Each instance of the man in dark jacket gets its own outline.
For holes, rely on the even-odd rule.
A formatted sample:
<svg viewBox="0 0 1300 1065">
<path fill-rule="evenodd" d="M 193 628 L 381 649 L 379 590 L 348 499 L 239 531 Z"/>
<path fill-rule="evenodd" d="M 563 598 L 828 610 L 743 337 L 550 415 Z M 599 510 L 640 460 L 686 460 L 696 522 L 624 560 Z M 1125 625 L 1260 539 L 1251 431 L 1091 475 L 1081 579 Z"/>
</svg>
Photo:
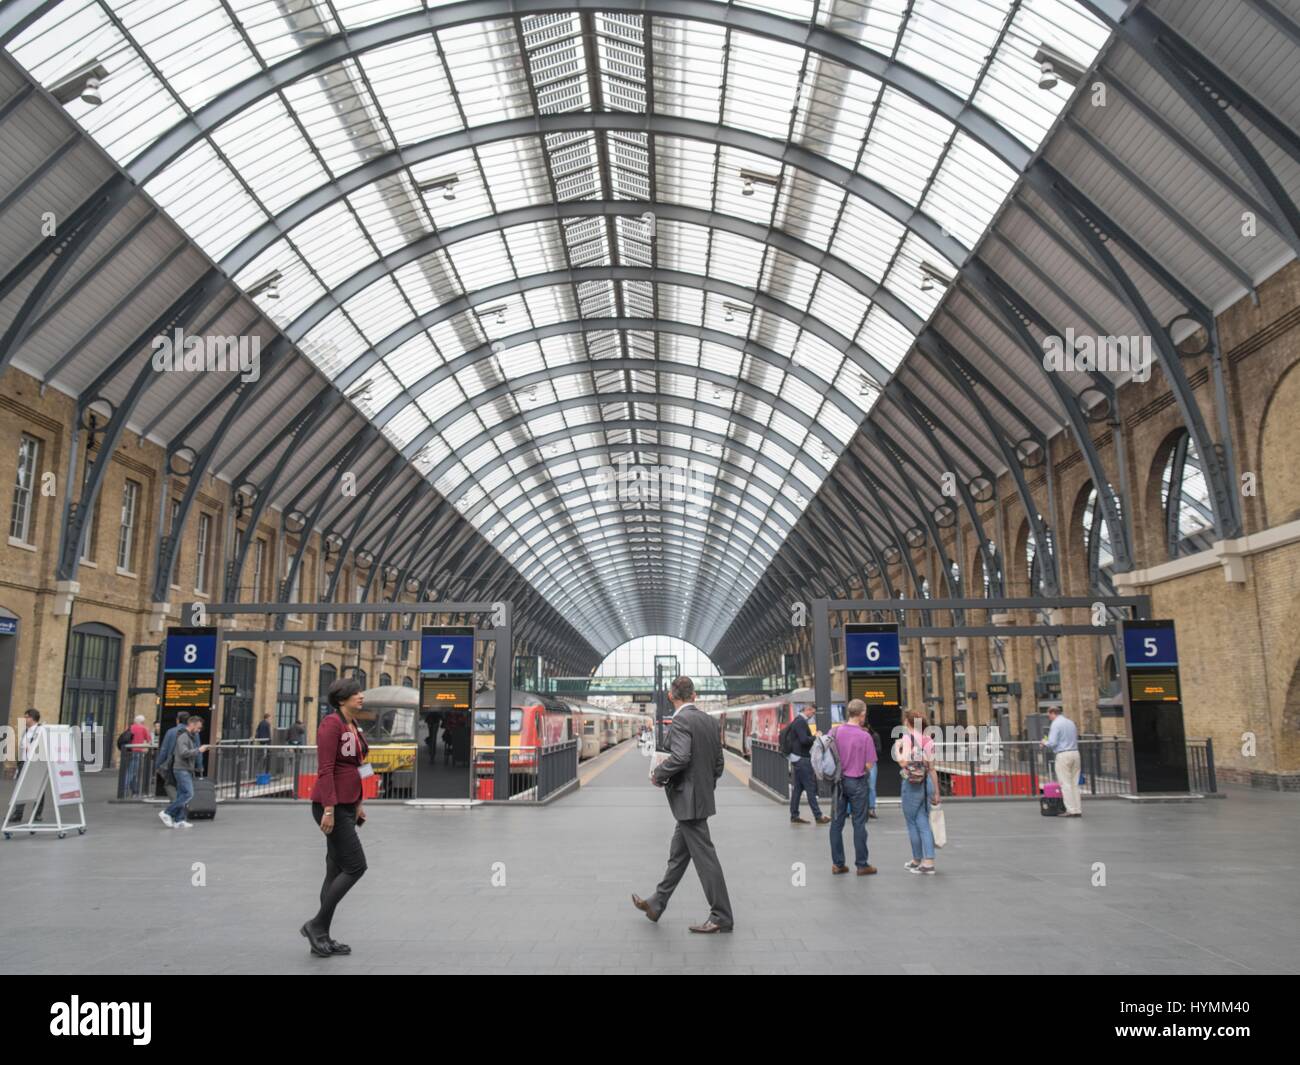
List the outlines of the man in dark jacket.
<svg viewBox="0 0 1300 1065">
<path fill-rule="evenodd" d="M 669 805 L 677 823 L 671 843 L 667 869 L 653 896 L 645 900 L 633 893 L 632 903 L 656 923 L 692 860 L 711 908 L 706 922 L 689 927 L 693 933 L 731 932 L 734 922 L 725 881 L 706 821 L 716 812 L 714 791 L 725 766 L 718 723 L 693 704 L 696 694 L 690 677 L 680 676 L 673 682 L 668 696 L 675 712 L 666 738 L 670 755 L 651 770 L 651 781 L 666 789 Z"/>
<path fill-rule="evenodd" d="M 817 797 L 817 785 L 810 758 L 810 753 L 815 740 L 809 723 L 815 714 L 815 706 L 807 705 L 796 712 L 790 726 L 792 737 L 791 752 L 789 756 L 794 777 L 790 801 L 790 821 L 794 824 L 808 824 L 807 820 L 799 817 L 799 805 L 801 792 L 806 792 L 813 816 L 818 824 L 829 824 L 831 818 L 822 814 Z"/>
</svg>

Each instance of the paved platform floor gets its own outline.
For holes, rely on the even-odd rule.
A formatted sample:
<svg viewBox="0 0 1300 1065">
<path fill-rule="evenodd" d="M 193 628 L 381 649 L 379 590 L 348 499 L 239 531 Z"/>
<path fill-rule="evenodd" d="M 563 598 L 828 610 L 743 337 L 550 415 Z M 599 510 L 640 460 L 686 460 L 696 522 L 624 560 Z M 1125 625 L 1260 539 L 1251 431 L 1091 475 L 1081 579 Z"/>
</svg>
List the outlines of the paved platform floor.
<svg viewBox="0 0 1300 1065">
<path fill-rule="evenodd" d="M 8 973 L 420 973 L 425 972 L 794 973 L 1222 973 L 1300 972 L 1300 796 L 1234 790 L 1227 799 L 1185 804 L 1086 803 L 1083 819 L 1043 819 L 1033 803 L 947 805 L 950 844 L 939 853 L 939 875 L 923 879 L 902 870 L 910 852 L 897 806 L 870 824 L 870 858 L 881 870 L 876 877 L 832 876 L 825 828 L 790 825 L 784 808 L 745 787 L 748 766 L 729 756 L 712 825 L 738 922 L 733 935 L 695 936 L 686 929 L 707 912 L 695 872 L 688 872 L 664 918 L 654 926 L 629 904 L 630 892 L 649 893 L 662 873 L 673 823 L 663 795 L 645 780 L 647 762 L 630 742 L 584 765 L 584 787 L 547 808 L 440 810 L 375 805 L 362 832 L 370 870 L 340 908 L 333 933 L 354 948 L 351 957 L 312 958 L 297 928 L 315 911 L 325 847 L 305 805 L 229 805 L 191 831 L 162 829 L 154 809 L 92 801 L 86 837 L 19 837 L 0 844 L 0 971 Z M 87 781 L 90 795 L 111 793 L 107 779 Z M 1105 886 L 1093 886 L 1095 863 L 1104 863 Z M 201 862 L 206 885 L 193 885 Z"/>
</svg>

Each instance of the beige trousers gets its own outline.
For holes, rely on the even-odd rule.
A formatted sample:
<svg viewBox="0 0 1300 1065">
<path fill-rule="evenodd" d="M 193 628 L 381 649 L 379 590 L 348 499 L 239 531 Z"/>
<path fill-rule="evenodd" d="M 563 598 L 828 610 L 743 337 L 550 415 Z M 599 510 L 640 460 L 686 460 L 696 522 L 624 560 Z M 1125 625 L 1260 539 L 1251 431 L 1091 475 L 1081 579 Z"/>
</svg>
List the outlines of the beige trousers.
<svg viewBox="0 0 1300 1065">
<path fill-rule="evenodd" d="M 1062 795 L 1067 814 L 1078 814 L 1082 812 L 1080 787 L 1078 783 L 1081 763 L 1079 751 L 1058 752 L 1055 757 L 1055 772 L 1062 791 Z"/>
</svg>

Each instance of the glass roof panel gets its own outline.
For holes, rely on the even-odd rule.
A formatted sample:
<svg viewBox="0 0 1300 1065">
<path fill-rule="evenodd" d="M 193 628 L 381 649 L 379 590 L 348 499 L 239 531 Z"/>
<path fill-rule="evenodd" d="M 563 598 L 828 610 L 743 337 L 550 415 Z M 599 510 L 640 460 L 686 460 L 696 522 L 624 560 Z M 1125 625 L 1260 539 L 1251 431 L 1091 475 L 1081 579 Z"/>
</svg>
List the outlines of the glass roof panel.
<svg viewBox="0 0 1300 1065">
<path fill-rule="evenodd" d="M 330 378 L 346 373 L 348 399 L 402 448 L 423 441 L 411 460 L 580 627 L 607 633 L 627 595 L 617 580 L 633 558 L 679 557 L 683 569 L 665 578 L 675 598 L 689 598 L 692 575 L 719 575 L 737 605 L 755 580 L 644 532 L 680 521 L 676 503 L 592 504 L 602 468 L 620 453 L 631 462 L 712 465 L 707 532 L 687 531 L 690 542 L 724 545 L 732 558 L 768 559 L 838 456 L 884 385 L 857 363 L 871 359 L 893 372 L 909 353 L 912 329 L 888 311 L 900 303 L 922 322 L 938 308 L 956 264 L 867 199 L 900 198 L 973 249 L 1018 178 L 993 152 L 900 88 L 790 42 L 703 22 L 588 10 L 528 14 L 387 40 L 258 96 L 212 130 L 195 123 L 192 142 L 146 182 L 147 192 L 214 259 L 315 189 L 325 205 L 280 238 L 258 246 L 235 279 L 283 327 L 357 272 L 431 234 L 528 208 L 564 205 L 553 215 L 475 235 L 402 261 L 307 326 L 300 348 Z M 64 0 L 18 35 L 11 50 L 47 87 L 93 59 L 109 69 L 100 107 L 73 100 L 68 111 L 117 161 L 126 165 L 190 113 L 284 58 L 338 34 L 422 10 L 419 0 L 192 0 Z M 872 51 L 868 66 L 895 61 L 1036 148 L 1068 99 L 1068 86 L 1039 90 L 1033 52 L 1044 42 L 1089 67 L 1108 30 L 1072 0 L 748 0 L 735 5 L 822 27 Z M 430 156 L 421 143 L 494 121 L 589 111 L 641 114 L 654 113 L 728 127 L 697 139 L 642 130 L 550 130 Z M 384 155 L 389 169 L 343 196 L 329 196 L 329 183 Z M 583 319 L 664 319 L 672 330 L 591 328 Z M 786 249 L 791 239 L 829 256 L 830 273 Z M 608 363 L 626 357 L 664 363 L 662 373 Z M 787 140 L 806 153 L 799 170 L 785 162 Z M 700 341 L 701 327 L 733 337 L 734 345 Z M 574 521 L 594 513 L 611 517 L 580 533 Z M 540 561 L 549 545 L 563 542 L 562 564 Z M 590 490 L 575 489 L 575 448 Z M 544 372 L 571 365 L 584 371 L 546 379 Z M 644 402 L 607 401 L 631 390 Z M 875 297 L 857 273 L 887 290 Z"/>
</svg>

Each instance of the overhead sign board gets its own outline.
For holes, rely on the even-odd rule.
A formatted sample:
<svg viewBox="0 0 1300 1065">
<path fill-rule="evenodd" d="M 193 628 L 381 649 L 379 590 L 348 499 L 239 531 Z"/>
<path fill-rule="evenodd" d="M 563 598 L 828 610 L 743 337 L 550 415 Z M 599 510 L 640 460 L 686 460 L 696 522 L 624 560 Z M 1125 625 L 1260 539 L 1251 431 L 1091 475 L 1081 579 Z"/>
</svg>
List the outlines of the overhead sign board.
<svg viewBox="0 0 1300 1065">
<path fill-rule="evenodd" d="M 844 660 L 847 678 L 848 700 L 861 699 L 870 707 L 898 707 L 901 703 L 901 663 L 898 627 L 897 623 L 846 623 L 844 627 Z"/>
</svg>

